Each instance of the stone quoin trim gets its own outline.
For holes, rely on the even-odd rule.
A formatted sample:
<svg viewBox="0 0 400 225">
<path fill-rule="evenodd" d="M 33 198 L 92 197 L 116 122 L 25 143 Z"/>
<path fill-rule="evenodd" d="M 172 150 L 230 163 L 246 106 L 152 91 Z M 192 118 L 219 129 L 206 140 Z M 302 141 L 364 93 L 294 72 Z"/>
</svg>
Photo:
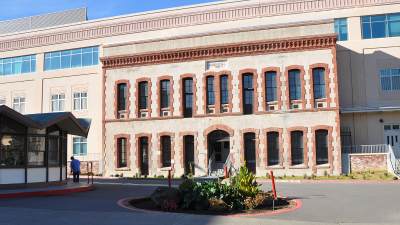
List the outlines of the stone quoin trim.
<svg viewBox="0 0 400 225">
<path fill-rule="evenodd" d="M 201 9 L 194 13 L 190 12 L 181 13 L 177 12 L 172 15 L 164 15 L 161 13 L 155 13 L 153 17 L 142 19 L 141 16 L 133 16 L 133 18 L 123 22 L 119 21 L 111 21 L 105 24 L 100 25 L 96 25 L 97 21 L 93 22 L 85 22 L 85 27 L 73 26 L 66 31 L 50 32 L 17 38 L 8 38 L 0 42 L 0 51 L 14 50 L 56 44 L 64 43 L 129 34 L 181 27 L 213 23 L 219 23 L 229 21 L 235 21 L 243 19 L 260 18 L 266 18 L 271 16 L 286 15 L 309 12 L 317 12 L 327 10 L 334 10 L 340 8 L 349 8 L 370 6 L 387 4 L 396 2 L 396 0 L 350 0 L 346 1 L 340 0 L 310 0 L 306 1 L 288 2 L 289 1 L 266 2 L 252 2 L 245 5 L 241 4 L 239 6 L 227 7 L 222 7 L 219 9 Z"/>
<path fill-rule="evenodd" d="M 332 55 L 333 74 L 333 81 L 334 89 L 333 87 L 334 93 L 334 99 L 335 107 L 338 108 L 339 106 L 339 95 L 338 80 L 337 57 L 337 48 L 335 44 L 331 49 Z M 331 99 L 331 97 L 332 96 L 327 96 L 327 98 Z M 331 93 L 331 91 L 330 86 L 328 86 L 328 87 Z M 332 102 L 331 100 L 329 101 Z M 330 82 L 330 79 L 329 80 Z"/>
<path fill-rule="evenodd" d="M 137 79 L 136 80 L 135 86 L 136 92 L 136 116 L 139 117 L 141 112 L 146 111 L 148 112 L 148 118 L 152 117 L 151 116 L 152 110 L 151 104 L 152 106 L 152 83 L 150 78 L 139 78 Z M 139 83 L 145 81 L 146 81 L 148 85 L 148 90 L 147 105 L 147 109 L 144 109 L 140 110 L 139 107 L 139 100 L 140 102 L 139 95 Z"/>
<path fill-rule="evenodd" d="M 192 78 L 193 82 L 193 107 L 193 118 L 197 113 L 198 109 L 197 104 L 197 78 L 195 74 L 187 73 L 189 74 L 182 74 L 180 77 L 180 81 L 179 88 L 180 86 L 179 95 L 179 111 L 181 116 L 184 116 L 184 101 L 183 103 L 184 97 L 184 82 L 183 84 L 184 79 L 188 78 Z"/>
<path fill-rule="evenodd" d="M 312 127 L 312 133 L 313 153 L 313 162 L 312 169 L 314 173 L 316 173 L 319 166 L 324 166 L 322 165 L 317 165 L 316 158 L 317 151 L 316 146 L 316 137 L 315 132 L 319 130 L 324 130 L 328 131 L 328 161 L 329 173 L 332 174 L 333 172 L 333 144 L 332 146 L 333 138 L 332 133 L 333 129 L 331 126 L 323 125 L 318 125 L 320 126 L 316 126 Z"/>
<path fill-rule="evenodd" d="M 309 152 L 308 143 L 308 128 L 306 127 L 291 127 L 287 129 L 287 137 L 286 137 L 288 149 L 287 150 L 288 159 L 287 162 L 290 169 L 297 168 L 308 168 L 308 150 Z M 302 131 L 303 133 L 303 153 L 304 161 L 302 165 L 304 165 L 302 167 L 298 167 L 298 165 L 294 166 L 292 166 L 291 146 L 291 132 L 293 131 Z"/>
<path fill-rule="evenodd" d="M 157 102 L 158 114 L 161 118 L 162 117 L 161 112 L 163 110 L 161 107 L 161 81 L 165 80 L 169 80 L 170 82 L 170 92 L 169 107 L 164 110 L 169 110 L 170 114 L 169 117 L 172 117 L 174 112 L 174 81 L 172 76 L 166 75 L 164 76 L 162 76 L 158 77 L 157 86 L 157 92 L 158 100 Z"/>
<path fill-rule="evenodd" d="M 205 148 L 206 148 L 207 155 L 204 160 L 205 160 L 205 164 L 204 162 L 205 168 L 208 168 L 208 157 L 209 159 L 208 150 L 208 134 L 212 132 L 212 131 L 221 130 L 227 132 L 231 139 L 234 135 L 234 129 L 233 129 L 226 125 L 220 124 L 215 124 L 217 125 L 213 125 L 207 128 L 203 131 L 204 143 L 203 143 Z M 232 143 L 230 141 L 230 148 L 232 147 Z"/>
<path fill-rule="evenodd" d="M 268 111 L 267 107 L 267 103 L 266 101 L 267 97 L 266 84 L 266 78 L 265 74 L 268 72 L 276 72 L 277 92 L 277 99 L 278 109 L 276 110 L 281 110 L 282 106 L 282 93 L 281 86 L 282 88 L 281 75 L 280 68 L 278 67 L 267 67 L 262 69 L 262 74 L 261 72 L 262 80 L 262 107 L 264 111 Z"/>
<path fill-rule="evenodd" d="M 324 63 L 317 63 L 309 66 L 309 74 L 310 80 L 309 78 L 310 92 L 310 100 L 311 108 L 315 108 L 314 89 L 313 74 L 313 70 L 317 68 L 323 68 L 325 71 L 324 80 L 325 78 L 325 89 L 326 101 L 327 107 L 325 108 L 330 108 L 330 80 L 329 76 L 330 72 L 329 65 Z"/>
<path fill-rule="evenodd" d="M 149 138 L 148 139 L 148 165 L 149 175 L 150 173 L 153 165 L 152 156 L 152 134 L 148 133 L 139 133 L 135 135 L 136 145 L 136 157 L 137 155 L 136 165 L 139 173 L 139 171 L 141 171 L 141 164 L 140 145 L 140 141 L 139 143 L 140 138 L 145 137 Z"/>
<path fill-rule="evenodd" d="M 240 130 L 240 138 L 241 136 L 240 143 L 240 147 L 239 151 L 240 157 L 240 165 L 245 165 L 245 149 L 244 135 L 247 133 L 254 133 L 255 135 L 255 144 L 256 166 L 256 171 L 260 166 L 260 161 L 261 163 L 260 156 L 260 147 L 259 149 L 260 141 L 260 134 L 259 136 L 260 130 L 258 129 L 250 128 L 247 128 Z"/>
<path fill-rule="evenodd" d="M 180 132 L 179 135 L 179 142 L 178 144 L 180 153 L 179 151 L 178 153 L 180 157 L 180 160 L 179 160 L 181 168 L 184 172 L 185 166 L 185 157 L 186 157 L 184 141 L 184 137 L 190 135 L 194 137 L 194 164 L 197 165 L 198 165 L 199 161 L 198 156 L 199 155 L 197 139 L 198 134 L 197 132 L 193 132 L 187 131 L 189 132 Z"/>
<path fill-rule="evenodd" d="M 245 68 L 247 69 L 241 69 L 239 72 L 239 78 L 238 76 L 239 82 L 238 90 L 239 96 L 239 105 L 240 111 L 243 115 L 244 111 L 244 107 L 243 90 L 243 78 L 244 74 L 252 74 L 253 76 L 253 90 L 254 88 L 253 95 L 253 113 L 251 114 L 256 114 L 257 111 L 258 113 L 258 76 L 257 69 L 249 68 Z"/>
<path fill-rule="evenodd" d="M 130 160 L 131 152 L 131 148 L 130 135 L 128 134 L 117 134 L 119 135 L 114 135 L 114 164 L 116 169 L 119 169 L 118 162 L 119 156 L 120 158 L 118 151 L 118 139 L 122 138 L 126 138 L 127 143 L 126 144 L 126 149 L 127 153 L 126 157 L 127 163 L 126 169 L 127 167 L 130 171 L 131 162 Z"/>
<path fill-rule="evenodd" d="M 292 38 L 273 40 L 253 42 L 246 42 L 200 47 L 193 48 L 175 49 L 163 51 L 151 52 L 133 55 L 126 55 L 103 57 L 101 60 L 103 64 L 103 68 L 109 68 L 132 67 L 146 65 L 173 63 L 199 60 L 222 57 L 233 57 L 255 55 L 268 54 L 280 52 L 291 52 L 318 49 L 324 49 L 333 47 L 336 43 L 336 35 L 330 35 L 308 36 L 290 39 Z"/>
<path fill-rule="evenodd" d="M 300 110 L 305 110 L 306 105 L 306 101 L 305 97 L 306 93 L 305 84 L 305 77 L 304 79 L 305 73 L 304 66 L 300 65 L 290 65 L 292 66 L 287 66 L 285 69 L 286 89 L 286 102 L 287 110 L 295 110 L 293 111 Z M 289 77 L 288 75 L 290 70 L 298 70 L 300 71 L 301 87 L 301 99 L 299 100 L 290 100 L 290 93 L 289 89 L 290 89 L 289 81 Z M 292 103 L 301 103 L 302 107 L 301 109 L 290 109 L 291 102 Z"/>
<path fill-rule="evenodd" d="M 127 118 L 124 119 L 129 119 L 130 115 L 130 108 L 131 100 L 130 102 L 131 88 L 130 81 L 126 79 L 122 80 L 119 80 L 115 81 L 114 88 L 114 111 L 115 119 L 121 119 L 119 118 L 118 117 L 118 85 L 121 84 L 126 83 L 127 85 L 127 95 L 126 104 Z"/>
<path fill-rule="evenodd" d="M 279 136 L 279 143 L 278 141 L 279 147 L 279 167 L 283 167 L 284 159 L 284 151 L 283 147 L 284 143 L 283 138 L 283 128 L 271 128 L 273 127 L 269 128 L 263 129 L 262 134 L 263 137 L 264 135 L 264 159 L 261 161 L 265 162 L 266 167 L 269 168 L 273 168 L 275 167 L 270 167 L 270 165 L 268 165 L 268 151 L 269 151 L 268 147 L 268 143 L 267 134 L 270 132 L 277 132 Z"/>
<path fill-rule="evenodd" d="M 158 161 L 158 168 L 162 168 L 162 148 L 161 137 L 164 136 L 169 136 L 171 141 L 171 166 L 173 166 L 177 163 L 174 161 L 175 157 L 175 134 L 171 132 L 162 132 L 157 134 L 158 138 L 158 143 L 159 151 L 158 149 L 159 154 Z"/>
</svg>

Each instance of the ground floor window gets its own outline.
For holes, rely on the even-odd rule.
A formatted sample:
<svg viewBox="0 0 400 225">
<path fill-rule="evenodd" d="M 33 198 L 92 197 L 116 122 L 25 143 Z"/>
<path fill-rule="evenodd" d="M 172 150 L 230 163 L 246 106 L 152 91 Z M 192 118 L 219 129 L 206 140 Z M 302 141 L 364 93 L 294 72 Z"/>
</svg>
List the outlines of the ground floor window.
<svg viewBox="0 0 400 225">
<path fill-rule="evenodd" d="M 244 134 L 244 153 L 246 166 L 249 170 L 250 171 L 254 173 L 256 172 L 256 152 L 255 133 L 250 132 Z"/>
<path fill-rule="evenodd" d="M 268 132 L 267 135 L 267 162 L 268 166 L 278 165 L 279 163 L 279 133 L 277 132 Z"/>
<path fill-rule="evenodd" d="M 161 136 L 161 144 L 162 162 L 162 167 L 170 167 L 171 165 L 171 137 L 169 136 Z"/>
<path fill-rule="evenodd" d="M 304 153 L 303 132 L 301 131 L 292 131 L 291 134 L 291 155 L 292 165 L 304 164 Z"/>
<path fill-rule="evenodd" d="M 87 139 L 82 137 L 74 137 L 73 140 L 73 155 L 76 156 L 86 156 L 87 154 Z"/>
<path fill-rule="evenodd" d="M 45 145 L 46 141 L 44 136 L 29 136 L 28 139 L 28 165 L 31 166 L 44 166 L 45 164 Z"/>
<path fill-rule="evenodd" d="M 326 130 L 317 130 L 315 133 L 316 154 L 316 161 L 317 165 L 323 164 L 327 164 L 328 162 L 328 131 Z"/>
<path fill-rule="evenodd" d="M 139 139 L 140 161 L 140 167 L 141 175 L 148 175 L 149 164 L 148 159 L 149 158 L 148 155 L 149 142 L 148 137 L 140 137 Z"/>
<path fill-rule="evenodd" d="M 123 167 L 127 167 L 127 139 L 125 138 L 118 138 L 117 141 L 117 167 L 119 168 Z"/>
<path fill-rule="evenodd" d="M 22 135 L 13 135 L 1 134 L 0 137 L 0 167 L 17 167 L 24 166 L 25 164 L 25 137 Z"/>
</svg>

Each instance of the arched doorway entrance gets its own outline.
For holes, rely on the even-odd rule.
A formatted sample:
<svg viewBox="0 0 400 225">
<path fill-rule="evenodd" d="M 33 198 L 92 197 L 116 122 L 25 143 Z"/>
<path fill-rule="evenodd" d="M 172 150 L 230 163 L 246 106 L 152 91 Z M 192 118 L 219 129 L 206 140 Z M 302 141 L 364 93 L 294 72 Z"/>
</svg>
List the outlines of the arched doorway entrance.
<svg viewBox="0 0 400 225">
<path fill-rule="evenodd" d="M 223 174 L 224 165 L 228 158 L 230 150 L 230 134 L 222 130 L 216 130 L 211 132 L 207 135 L 208 157 L 208 174 L 214 176 L 222 176 Z"/>
</svg>

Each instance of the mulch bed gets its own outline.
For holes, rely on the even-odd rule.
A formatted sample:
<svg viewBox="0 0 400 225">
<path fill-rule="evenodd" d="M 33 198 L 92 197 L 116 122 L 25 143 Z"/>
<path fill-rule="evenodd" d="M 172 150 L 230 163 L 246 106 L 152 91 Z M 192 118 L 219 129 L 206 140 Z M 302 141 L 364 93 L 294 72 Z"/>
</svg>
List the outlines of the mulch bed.
<svg viewBox="0 0 400 225">
<path fill-rule="evenodd" d="M 251 210 L 244 210 L 228 211 L 222 212 L 206 210 L 200 210 L 182 209 L 178 208 L 177 210 L 168 212 L 181 213 L 191 214 L 204 215 L 232 215 L 243 214 L 248 215 L 264 213 L 272 211 L 272 206 L 267 206 L 264 208 L 259 208 Z M 128 202 L 130 206 L 132 206 L 138 209 L 153 211 L 163 212 L 160 207 L 156 206 L 156 204 L 149 198 L 143 198 L 139 199 L 135 199 Z M 296 207 L 296 202 L 292 200 L 280 198 L 276 201 L 275 210 L 283 209 L 292 208 Z"/>
</svg>

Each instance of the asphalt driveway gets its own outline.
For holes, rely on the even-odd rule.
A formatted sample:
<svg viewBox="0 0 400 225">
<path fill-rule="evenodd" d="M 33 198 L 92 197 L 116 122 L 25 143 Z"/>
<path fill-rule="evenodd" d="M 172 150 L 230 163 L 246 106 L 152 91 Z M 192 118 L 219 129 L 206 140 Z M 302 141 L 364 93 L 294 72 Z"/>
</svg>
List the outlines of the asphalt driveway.
<svg viewBox="0 0 400 225">
<path fill-rule="evenodd" d="M 25 198 L 0 200 L 0 225 L 62 225 L 66 224 L 77 225 L 129 225 L 141 224 L 146 225 L 204 225 L 219 224 L 223 225 L 278 224 L 287 225 L 304 224 L 350 224 L 354 223 L 365 224 L 400 224 L 400 183 L 362 184 L 304 183 L 278 183 L 277 186 L 279 194 L 302 199 L 303 207 L 291 213 L 257 218 L 239 218 L 197 215 L 192 215 L 161 213 L 146 213 L 134 212 L 120 207 L 115 203 L 120 199 L 132 196 L 144 196 L 149 194 L 160 184 L 166 184 L 162 181 L 119 181 L 101 180 L 94 191 L 63 196 Z M 270 183 L 265 183 L 262 188 L 269 189 Z"/>
</svg>

